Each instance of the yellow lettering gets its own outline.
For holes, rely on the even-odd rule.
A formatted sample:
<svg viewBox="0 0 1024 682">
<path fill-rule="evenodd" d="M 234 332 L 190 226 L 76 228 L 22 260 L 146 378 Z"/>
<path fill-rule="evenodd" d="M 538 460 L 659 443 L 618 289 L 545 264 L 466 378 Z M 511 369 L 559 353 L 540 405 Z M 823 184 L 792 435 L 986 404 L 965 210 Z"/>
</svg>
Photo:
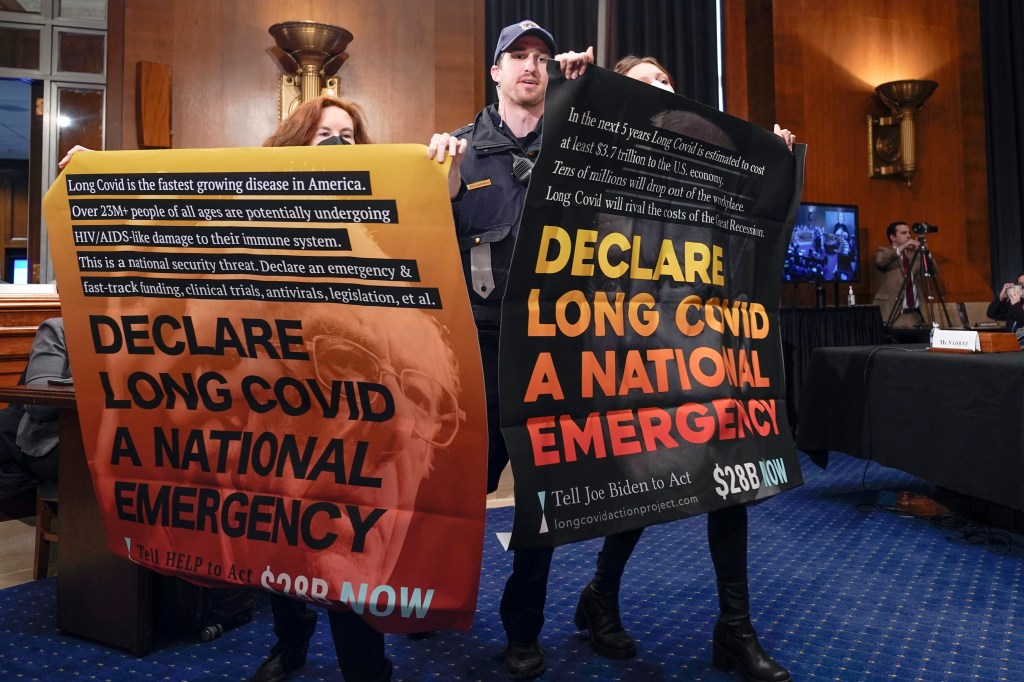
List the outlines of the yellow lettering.
<svg viewBox="0 0 1024 682">
<path fill-rule="evenodd" d="M 545 225 L 542 232 L 535 273 L 544 274 L 553 274 L 563 269 L 569 260 L 571 249 L 571 240 L 568 234 L 562 227 Z M 547 257 L 553 245 L 557 250 L 554 258 Z"/>
</svg>

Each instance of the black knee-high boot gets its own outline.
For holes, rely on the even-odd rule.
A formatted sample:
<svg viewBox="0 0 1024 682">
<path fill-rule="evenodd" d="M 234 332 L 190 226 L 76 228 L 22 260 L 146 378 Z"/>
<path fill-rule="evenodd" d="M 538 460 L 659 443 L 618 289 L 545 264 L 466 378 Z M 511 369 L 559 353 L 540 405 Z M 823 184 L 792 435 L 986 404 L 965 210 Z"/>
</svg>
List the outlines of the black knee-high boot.
<svg viewBox="0 0 1024 682">
<path fill-rule="evenodd" d="M 620 582 L 625 565 L 642 534 L 642 530 L 629 531 L 606 537 L 602 551 L 598 554 L 597 567 L 594 579 L 585 587 L 580 597 L 573 621 L 579 630 L 587 629 L 592 649 L 601 656 L 614 659 L 627 659 L 636 655 L 636 641 L 626 632 L 621 622 L 618 600 Z"/>
<path fill-rule="evenodd" d="M 738 667 L 749 682 L 790 682 L 792 678 L 787 670 L 781 666 L 761 647 L 749 617 L 749 595 L 747 581 L 733 583 L 717 582 L 720 611 L 720 616 L 714 628 L 712 662 L 714 667 L 727 672 Z"/>
<path fill-rule="evenodd" d="M 716 573 L 720 614 L 713 633 L 712 663 L 714 667 L 727 672 L 737 667 L 750 682 L 788 682 L 792 679 L 788 671 L 780 665 L 761 647 L 750 619 L 749 602 L 749 591 L 746 574 L 747 518 L 746 507 L 738 506 L 712 512 L 708 515 L 708 542 Z"/>
</svg>

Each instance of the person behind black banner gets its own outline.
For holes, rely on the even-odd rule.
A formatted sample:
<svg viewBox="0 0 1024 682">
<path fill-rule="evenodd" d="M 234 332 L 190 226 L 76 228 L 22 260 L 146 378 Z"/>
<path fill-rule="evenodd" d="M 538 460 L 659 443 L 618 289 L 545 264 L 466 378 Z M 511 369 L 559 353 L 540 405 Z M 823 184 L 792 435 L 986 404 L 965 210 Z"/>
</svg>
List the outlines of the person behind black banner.
<svg viewBox="0 0 1024 682">
<path fill-rule="evenodd" d="M 498 103 L 481 110 L 474 123 L 451 133 L 434 134 L 428 146 L 428 157 L 443 162 L 448 155 L 453 159 L 449 174 L 449 188 L 463 265 L 479 339 L 485 381 L 488 429 L 488 492 L 494 492 L 510 456 L 500 429 L 498 363 L 501 307 L 532 168 L 541 147 L 545 92 L 548 84 L 547 63 L 557 51 L 551 34 L 533 21 L 526 20 L 506 27 L 500 32 L 490 73 L 498 91 Z M 508 641 L 503 662 L 511 679 L 532 679 L 542 674 L 547 666 L 538 638 L 543 626 L 548 577 L 553 547 L 514 550 L 512 573 L 506 583 L 499 611 Z M 566 78 L 575 79 L 593 59 L 592 48 L 586 53 L 567 53 L 556 58 Z"/>
<path fill-rule="evenodd" d="M 1024 329 L 1024 296 L 1021 291 L 1024 287 L 1024 272 L 1016 277 L 1015 282 L 1004 283 L 993 301 L 989 304 L 986 314 L 991 319 L 1005 321 L 1006 330 L 1015 332 L 1020 329 Z"/>
<path fill-rule="evenodd" d="M 927 322 L 922 313 L 917 284 L 922 272 L 922 262 L 919 257 L 915 262 L 914 257 L 921 245 L 920 241 L 912 236 L 909 225 L 904 221 L 895 221 L 888 226 L 886 232 L 890 245 L 877 248 L 873 255 L 872 261 L 879 280 L 879 286 L 872 303 L 880 307 L 883 318 L 892 320 L 891 327 L 895 329 L 911 329 Z M 907 276 L 912 266 L 914 272 Z M 898 309 L 898 315 L 891 317 Z"/>
<path fill-rule="evenodd" d="M 750 619 L 747 567 L 747 510 L 745 505 L 736 505 L 707 513 L 708 544 L 716 576 L 720 614 L 713 631 L 712 658 L 714 667 L 727 671 L 738 667 L 750 681 L 783 682 L 792 679 L 787 670 L 781 666 L 761 647 Z M 636 652 L 636 643 L 622 625 L 619 607 L 619 595 L 621 580 L 626 564 L 642 534 L 642 528 L 606 537 L 598 555 L 595 575 L 580 596 L 574 616 L 574 624 L 582 630 L 586 628 L 592 648 L 600 655 L 616 659 L 632 657 Z M 615 65 L 615 72 L 674 92 L 674 82 L 666 69 L 653 57 L 626 56 Z M 792 151 L 795 135 L 776 124 L 775 131 Z M 690 133 L 695 120 L 688 117 L 684 119 Z M 663 121 L 671 121 L 672 116 L 658 116 Z"/>
<path fill-rule="evenodd" d="M 270 147 L 297 146 L 314 146 L 322 144 L 364 144 L 370 142 L 362 112 L 357 105 L 331 97 L 317 97 L 299 106 L 262 145 Z M 327 609 L 332 637 L 342 674 L 346 682 L 386 681 L 391 679 L 393 667 L 385 652 L 385 637 L 358 615 L 348 610 Z M 276 682 L 287 679 L 292 672 L 305 664 L 310 640 L 316 629 L 317 613 L 304 602 L 273 593 L 270 598 L 275 632 L 277 639 L 268 656 L 251 678 L 249 682 Z"/>
</svg>

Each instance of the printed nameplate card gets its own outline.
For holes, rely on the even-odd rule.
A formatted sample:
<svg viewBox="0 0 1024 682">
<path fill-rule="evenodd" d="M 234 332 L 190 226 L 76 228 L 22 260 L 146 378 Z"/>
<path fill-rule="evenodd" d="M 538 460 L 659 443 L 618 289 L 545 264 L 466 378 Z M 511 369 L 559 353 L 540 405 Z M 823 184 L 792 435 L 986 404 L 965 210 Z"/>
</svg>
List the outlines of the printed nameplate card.
<svg viewBox="0 0 1024 682">
<path fill-rule="evenodd" d="M 1020 351 L 1021 347 L 1015 335 L 1008 332 L 984 332 L 965 330 L 950 330 L 936 329 L 933 334 L 929 350 L 943 352 L 973 353 L 978 352 L 999 352 Z"/>
</svg>

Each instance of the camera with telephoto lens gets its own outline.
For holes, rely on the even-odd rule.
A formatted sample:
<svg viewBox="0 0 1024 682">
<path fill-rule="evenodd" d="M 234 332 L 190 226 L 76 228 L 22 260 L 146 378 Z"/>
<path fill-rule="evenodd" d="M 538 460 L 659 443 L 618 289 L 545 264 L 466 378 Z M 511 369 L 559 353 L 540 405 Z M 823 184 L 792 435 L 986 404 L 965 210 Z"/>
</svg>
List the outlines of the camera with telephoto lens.
<svg viewBox="0 0 1024 682">
<path fill-rule="evenodd" d="M 931 233 L 936 233 L 940 230 L 938 226 L 922 222 L 912 224 L 912 231 L 918 235 L 923 235 Z"/>
</svg>

